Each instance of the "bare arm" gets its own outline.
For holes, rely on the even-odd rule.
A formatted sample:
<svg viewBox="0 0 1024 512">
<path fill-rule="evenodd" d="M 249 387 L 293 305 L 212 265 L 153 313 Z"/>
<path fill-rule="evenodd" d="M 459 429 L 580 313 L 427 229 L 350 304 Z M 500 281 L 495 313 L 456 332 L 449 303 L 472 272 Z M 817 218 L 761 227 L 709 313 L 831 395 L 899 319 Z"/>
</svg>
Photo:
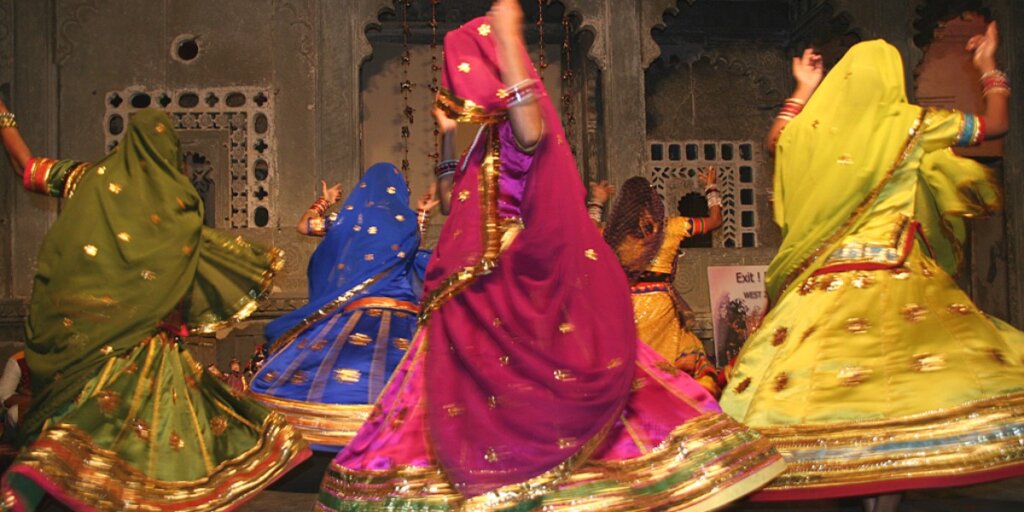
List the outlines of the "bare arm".
<svg viewBox="0 0 1024 512">
<path fill-rule="evenodd" d="M 1006 135 L 1009 130 L 1009 120 L 1008 109 L 1009 89 L 996 87 L 991 90 L 987 90 L 984 95 L 985 111 L 983 115 L 986 131 L 985 139 L 997 139 Z M 998 28 L 994 21 L 988 24 L 985 34 L 973 36 L 967 43 L 966 50 L 973 52 L 973 63 L 983 76 L 997 71 L 995 53 L 998 47 Z"/>
<path fill-rule="evenodd" d="M 296 227 L 297 231 L 303 235 L 312 236 L 323 236 L 324 232 L 325 215 L 328 209 L 332 206 L 339 200 L 341 193 L 341 184 L 336 184 L 331 187 L 327 187 L 326 182 L 321 180 L 322 188 L 322 197 L 317 200 L 301 217 Z M 319 224 L 319 229 L 312 224 Z"/>
<path fill-rule="evenodd" d="M 804 50 L 802 57 L 794 57 L 792 64 L 793 75 L 797 83 L 796 87 L 790 98 L 804 104 L 808 101 L 823 78 L 824 72 L 822 57 L 809 48 Z M 766 146 L 770 154 L 774 154 L 777 143 L 783 129 L 791 119 L 779 115 L 775 120 L 766 139 Z"/>
<path fill-rule="evenodd" d="M 451 162 L 456 160 L 455 153 L 455 141 L 457 126 L 457 122 L 448 118 L 442 110 L 438 108 L 434 108 L 433 115 L 437 123 L 439 132 L 441 133 L 440 150 L 440 162 Z M 440 201 L 440 207 L 442 215 L 448 215 L 450 211 L 450 199 L 453 182 L 453 174 L 449 173 L 437 177 L 436 199 Z"/>
<path fill-rule="evenodd" d="M 17 127 L 0 128 L 0 138 L 2 138 L 3 144 L 15 173 L 20 176 L 32 156 L 31 152 L 21 135 Z M 6 105 L 0 100 L 0 113 L 5 113 L 9 111 Z"/>
<path fill-rule="evenodd" d="M 502 80 L 507 87 L 518 84 L 530 78 L 528 70 L 531 63 L 524 57 L 526 53 L 522 33 L 523 13 L 518 0 L 496 0 L 488 15 L 494 31 L 498 61 Z M 526 101 L 509 108 L 509 115 L 514 136 L 522 148 L 533 148 L 543 136 L 543 120 L 541 111 L 536 101 Z"/>
<path fill-rule="evenodd" d="M 705 190 L 709 208 L 709 216 L 701 218 L 703 226 L 703 233 L 709 233 L 721 226 L 723 222 L 721 196 L 717 187 L 717 170 L 715 166 L 710 166 L 699 173 L 700 180 L 705 183 Z"/>
</svg>

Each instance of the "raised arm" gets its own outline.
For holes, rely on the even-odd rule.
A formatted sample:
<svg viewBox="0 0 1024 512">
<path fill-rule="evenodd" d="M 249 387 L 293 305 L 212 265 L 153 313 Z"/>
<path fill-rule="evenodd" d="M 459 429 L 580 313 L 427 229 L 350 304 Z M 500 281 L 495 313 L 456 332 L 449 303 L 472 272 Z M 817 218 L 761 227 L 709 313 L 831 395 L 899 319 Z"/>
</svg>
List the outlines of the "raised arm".
<svg viewBox="0 0 1024 512">
<path fill-rule="evenodd" d="M 588 214 L 598 228 L 602 226 L 602 218 L 607 204 L 615 192 L 615 187 L 606 180 L 598 182 L 590 182 L 590 197 L 587 202 Z"/>
<path fill-rule="evenodd" d="M 976 35 L 969 40 L 966 46 L 967 51 L 973 52 L 973 64 L 982 74 L 982 83 L 984 90 L 985 111 L 982 116 L 985 128 L 985 139 L 997 139 L 1006 135 L 1009 129 L 1008 110 L 1008 102 L 1010 91 L 1007 77 L 1003 72 L 997 69 L 995 54 L 998 47 L 998 31 L 997 24 L 993 20 L 987 27 L 985 34 Z"/>
<path fill-rule="evenodd" d="M 701 233 L 708 233 L 716 229 L 721 226 L 723 222 L 722 211 L 722 201 L 721 196 L 717 187 L 717 170 L 715 166 L 710 166 L 699 173 L 699 178 L 705 185 L 705 193 L 709 209 L 709 217 L 694 219 L 700 221 L 699 223 L 703 228 Z"/>
<path fill-rule="evenodd" d="M 522 35 L 523 13 L 518 0 L 496 0 L 488 14 L 492 26 L 495 39 L 497 54 L 502 80 L 507 88 L 526 92 L 533 86 L 528 70 L 532 64 L 528 60 Z M 541 111 L 534 98 L 527 94 L 522 101 L 512 102 L 509 112 L 513 133 L 520 146 L 525 149 L 532 148 L 539 142 L 543 134 L 543 120 Z"/>
<path fill-rule="evenodd" d="M 322 236 L 326 233 L 327 227 L 326 212 L 339 200 L 342 191 L 340 183 L 329 187 L 322 179 L 322 196 L 314 202 L 308 210 L 301 217 L 296 227 L 297 231 L 303 235 L 314 236 Z"/>
<path fill-rule="evenodd" d="M 4 102 L 0 101 L 0 138 L 2 138 L 4 148 L 7 154 L 15 173 L 21 176 L 25 167 L 33 155 L 22 137 L 15 121 L 14 114 L 10 112 Z"/>
<path fill-rule="evenodd" d="M 439 202 L 442 214 L 448 215 L 450 210 L 450 198 L 454 174 L 458 163 L 455 156 L 455 141 L 457 126 L 457 122 L 447 117 L 441 109 L 435 107 L 432 113 L 437 123 L 441 138 L 440 145 L 440 160 L 435 170 L 436 186 L 435 197 Z"/>
<path fill-rule="evenodd" d="M 794 57 L 792 61 L 792 72 L 797 85 L 790 97 L 786 101 L 782 109 L 771 127 L 765 143 L 769 153 L 774 154 L 776 145 L 784 127 L 795 117 L 807 102 L 822 80 L 824 75 L 824 67 L 821 55 L 816 53 L 813 49 L 807 48 L 800 57 Z"/>
</svg>

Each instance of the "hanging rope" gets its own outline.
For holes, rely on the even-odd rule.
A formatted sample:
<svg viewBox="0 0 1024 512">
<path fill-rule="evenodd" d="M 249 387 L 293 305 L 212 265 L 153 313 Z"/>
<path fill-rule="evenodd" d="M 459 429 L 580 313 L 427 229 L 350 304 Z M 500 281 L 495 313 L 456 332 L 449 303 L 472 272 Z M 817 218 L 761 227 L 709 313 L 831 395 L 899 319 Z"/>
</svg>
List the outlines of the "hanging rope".
<svg viewBox="0 0 1024 512">
<path fill-rule="evenodd" d="M 409 78 L 409 69 L 411 62 L 411 53 L 409 43 L 411 33 L 408 16 L 408 12 L 413 0 L 402 0 L 402 41 L 403 45 L 402 62 L 402 80 L 400 84 L 404 107 L 403 112 L 404 117 L 401 129 L 401 135 L 403 143 L 403 155 L 401 166 L 406 182 L 409 183 L 409 174 L 410 166 L 409 157 L 411 125 L 414 121 L 414 110 L 409 103 L 409 97 L 412 90 L 412 84 Z"/>
<path fill-rule="evenodd" d="M 536 24 L 538 28 L 539 37 L 538 60 L 538 68 L 540 77 L 542 81 L 544 77 L 543 73 L 547 66 L 544 35 L 544 21 L 543 10 L 548 1 L 549 0 L 538 0 L 538 18 Z"/>
<path fill-rule="evenodd" d="M 573 103 L 574 81 L 575 75 L 572 66 L 571 34 L 572 30 L 570 17 L 567 12 L 562 15 L 561 23 L 563 32 L 562 51 L 562 102 L 563 126 L 566 138 L 574 155 L 576 154 L 575 139 L 574 134 L 576 121 Z"/>
<path fill-rule="evenodd" d="M 434 97 L 439 91 L 439 76 L 441 68 L 439 64 L 439 46 L 437 43 L 437 30 L 438 26 L 437 17 L 437 7 L 441 0 L 431 0 L 431 20 L 430 24 L 431 30 L 431 81 L 430 90 L 431 96 L 430 100 L 432 105 Z M 432 158 L 435 169 L 440 160 L 440 144 L 439 137 L 440 133 L 438 124 L 436 118 L 433 121 L 433 132 L 434 150 L 430 157 Z"/>
</svg>

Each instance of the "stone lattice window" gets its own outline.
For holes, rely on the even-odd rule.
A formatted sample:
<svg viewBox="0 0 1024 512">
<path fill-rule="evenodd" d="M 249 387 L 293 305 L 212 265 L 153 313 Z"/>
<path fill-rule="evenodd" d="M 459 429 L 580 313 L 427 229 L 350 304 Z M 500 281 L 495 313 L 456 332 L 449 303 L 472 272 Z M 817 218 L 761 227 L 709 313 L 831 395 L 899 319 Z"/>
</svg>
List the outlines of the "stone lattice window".
<svg viewBox="0 0 1024 512">
<path fill-rule="evenodd" d="M 713 233 L 711 246 L 728 248 L 755 247 L 759 245 L 757 234 L 759 220 L 756 211 L 755 178 L 758 172 L 758 159 L 759 144 L 751 141 L 705 140 L 689 141 L 649 141 L 645 171 L 653 186 L 665 201 L 666 211 L 669 215 L 697 215 L 691 212 L 680 212 L 680 208 L 693 203 L 695 195 L 703 196 L 704 189 L 698 177 L 698 171 L 710 165 L 718 167 L 718 186 L 723 198 L 723 226 Z"/>
<path fill-rule="evenodd" d="M 217 173 L 222 172 L 205 161 L 200 184 L 211 184 L 229 193 L 205 194 L 206 209 L 211 212 L 231 212 L 224 215 L 225 222 L 217 227 L 244 228 L 260 228 L 276 225 L 274 202 L 276 157 L 276 137 L 274 129 L 272 96 L 261 87 L 243 87 L 167 90 L 130 87 L 121 90 L 109 92 L 105 97 L 106 150 L 110 151 L 120 142 L 128 119 L 136 110 L 149 107 L 161 109 L 168 113 L 184 143 L 193 131 L 197 137 L 219 131 L 224 137 L 223 150 L 227 153 L 223 159 L 228 183 L 217 183 Z M 214 218 L 208 214 L 207 223 L 214 223 Z M 214 160 L 206 148 L 202 153 Z"/>
</svg>

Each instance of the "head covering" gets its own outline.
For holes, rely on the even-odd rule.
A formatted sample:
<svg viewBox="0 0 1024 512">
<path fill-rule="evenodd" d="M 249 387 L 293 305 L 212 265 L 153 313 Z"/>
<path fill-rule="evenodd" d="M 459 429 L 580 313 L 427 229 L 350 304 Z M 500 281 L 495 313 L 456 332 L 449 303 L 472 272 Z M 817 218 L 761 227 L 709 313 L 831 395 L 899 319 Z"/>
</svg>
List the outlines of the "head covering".
<svg viewBox="0 0 1024 512">
<path fill-rule="evenodd" d="M 454 203 L 427 271 L 424 308 L 428 308 L 426 389 L 429 433 L 437 455 L 449 478 L 464 496 L 474 496 L 506 485 L 525 481 L 553 469 L 570 468 L 586 459 L 622 410 L 630 392 L 636 349 L 636 336 L 627 282 L 614 254 L 603 241 L 585 209 L 585 192 L 555 109 L 539 79 L 535 94 L 543 116 L 544 134 L 530 157 L 516 146 L 501 98 L 504 92 L 488 18 L 476 18 L 446 36 L 443 86 L 438 103 L 455 119 L 487 123 L 488 127 L 462 159 L 453 189 L 467 193 Z M 504 250 L 500 243 L 497 189 L 502 163 L 514 157 L 528 159 L 520 214 L 525 227 Z M 529 60 L 523 47 L 520 58 Z"/>
<path fill-rule="evenodd" d="M 269 277 L 278 264 L 275 253 L 203 227 L 203 203 L 182 169 L 182 156 L 178 138 L 166 113 L 146 109 L 132 115 L 125 136 L 115 151 L 85 171 L 75 191 L 44 240 L 40 251 L 26 331 L 27 359 L 32 372 L 34 403 L 25 421 L 25 432 L 30 439 L 46 421 L 73 399 L 106 359 L 124 354 L 155 332 L 173 311 L 181 320 L 200 331 L 249 312 L 256 300 L 269 285 Z"/>
<path fill-rule="evenodd" d="M 269 323 L 264 331 L 274 351 L 281 347 L 278 338 L 295 338 L 285 333 L 295 333 L 326 315 L 314 313 L 329 313 L 358 298 L 373 296 L 386 296 L 407 301 L 417 301 L 422 284 L 412 267 L 416 264 L 420 239 L 415 212 L 409 206 L 409 190 L 400 171 L 391 163 L 377 163 L 369 167 L 348 196 L 310 260 L 307 271 L 309 283 L 309 302 L 304 306 Z"/>
<path fill-rule="evenodd" d="M 774 192 L 775 219 L 782 229 L 783 242 L 768 271 L 766 282 L 770 300 L 775 303 L 791 284 L 801 280 L 817 269 L 816 259 L 829 253 L 845 234 L 854 231 L 869 218 L 870 207 L 892 175 L 915 153 L 918 135 L 928 128 L 920 126 L 924 110 L 907 102 L 902 61 L 896 49 L 880 39 L 854 45 L 825 78 L 801 114 L 785 127 L 777 147 Z M 957 157 L 946 148 L 927 152 L 921 157 L 922 199 L 916 213 L 938 261 L 955 274 L 958 250 L 963 234 L 962 216 L 987 210 L 998 195 L 984 167 L 971 160 Z"/>
<path fill-rule="evenodd" d="M 635 282 L 648 267 L 653 259 L 658 253 L 664 240 L 665 228 L 665 210 L 663 201 L 646 178 L 636 176 L 625 181 L 620 189 L 619 195 L 604 232 L 604 240 L 615 250 L 621 264 L 631 282 Z"/>
</svg>

